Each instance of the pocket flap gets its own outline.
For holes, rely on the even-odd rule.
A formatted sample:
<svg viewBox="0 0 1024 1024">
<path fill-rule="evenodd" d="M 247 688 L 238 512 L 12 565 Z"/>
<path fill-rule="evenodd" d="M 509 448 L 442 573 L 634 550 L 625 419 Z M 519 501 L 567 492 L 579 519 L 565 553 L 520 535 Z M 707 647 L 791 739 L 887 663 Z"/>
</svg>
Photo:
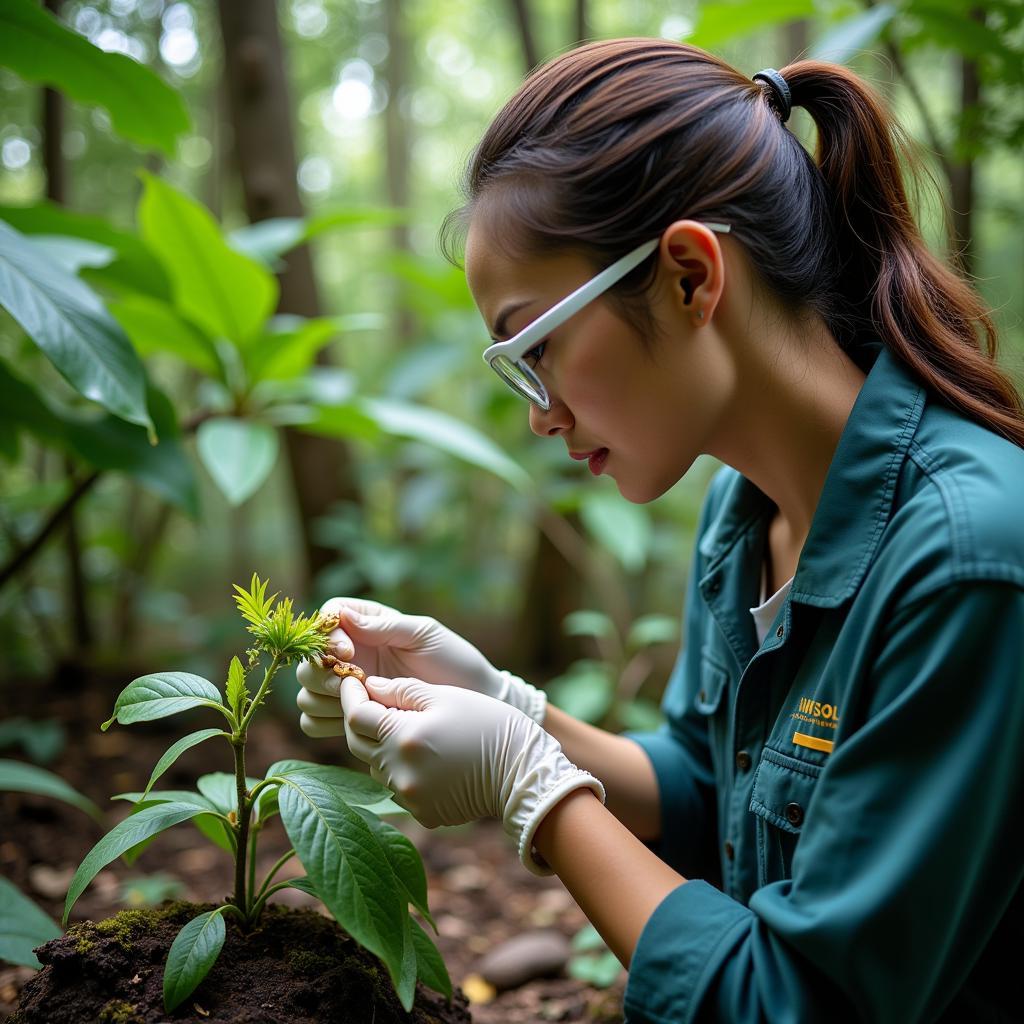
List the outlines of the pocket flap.
<svg viewBox="0 0 1024 1024">
<path fill-rule="evenodd" d="M 749 809 L 779 829 L 799 835 L 802 827 L 804 815 L 809 804 L 822 769 L 818 766 L 804 762 L 780 753 L 770 748 L 764 748 L 753 782 L 752 795 Z"/>
<path fill-rule="evenodd" d="M 720 666 L 702 651 L 700 685 L 694 700 L 694 707 L 700 713 L 708 715 L 713 714 L 718 708 L 729 677 L 728 672 Z"/>
</svg>

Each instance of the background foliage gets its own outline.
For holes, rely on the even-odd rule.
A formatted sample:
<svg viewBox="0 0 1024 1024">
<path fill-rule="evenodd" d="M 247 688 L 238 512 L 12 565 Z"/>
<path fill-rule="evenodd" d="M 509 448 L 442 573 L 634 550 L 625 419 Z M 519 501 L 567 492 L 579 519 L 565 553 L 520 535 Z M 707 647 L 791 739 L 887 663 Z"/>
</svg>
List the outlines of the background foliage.
<svg viewBox="0 0 1024 1024">
<path fill-rule="evenodd" d="M 953 244 L 997 314 L 1007 365 L 1023 380 L 1024 15 L 1010 0 L 975 7 L 964 0 L 811 0 L 446 3 L 362 0 L 255 0 L 250 4 L 149 0 L 48 2 L 67 31 L 31 0 L 15 0 L 0 14 L 0 280 L 16 281 L 22 305 L 0 320 L 0 565 L 0 638 L 5 679 L 45 678 L 67 665 L 106 667 L 114 679 L 158 663 L 209 675 L 234 621 L 227 582 L 258 570 L 313 605 L 333 593 L 357 593 L 440 618 L 478 643 L 496 661 L 542 682 L 558 674 L 558 700 L 612 726 L 651 724 L 671 657 L 697 512 L 713 463 L 702 459 L 672 491 L 647 507 L 632 506 L 528 431 L 524 408 L 479 365 L 484 331 L 460 272 L 440 259 L 435 236 L 471 147 L 528 68 L 583 39 L 642 34 L 686 39 L 714 50 L 749 73 L 811 54 L 848 62 L 880 88 L 921 146 L 939 189 L 920 193 L 920 211 L 933 246 L 951 251 L 939 196 L 954 207 Z M 294 140 L 295 162 L 282 181 L 283 134 L 268 125 L 263 138 L 246 123 L 246 73 L 288 83 L 282 115 Z M 40 309 L 89 320 L 84 339 L 32 328 Z M 797 110 L 790 125 L 812 146 L 807 118 Z M 96 381 L 97 352 L 119 372 Z M 280 53 L 265 25 L 278 25 Z"/>
</svg>

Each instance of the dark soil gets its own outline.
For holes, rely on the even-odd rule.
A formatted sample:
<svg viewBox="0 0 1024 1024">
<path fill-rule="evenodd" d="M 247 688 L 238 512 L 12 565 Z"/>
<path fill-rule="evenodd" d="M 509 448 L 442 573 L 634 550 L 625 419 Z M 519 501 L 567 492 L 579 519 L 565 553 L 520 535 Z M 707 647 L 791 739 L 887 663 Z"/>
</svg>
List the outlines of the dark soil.
<svg viewBox="0 0 1024 1024">
<path fill-rule="evenodd" d="M 163 1009 L 163 972 L 168 950 L 180 928 L 199 913 L 214 907 L 178 902 L 156 911 L 128 910 L 98 925 L 83 923 L 38 950 L 45 968 L 25 985 L 19 1010 L 9 1024 L 156 1024 L 167 1021 L 203 1019 L 211 1024 L 320 1024 L 325 1021 L 352 1024 L 471 1024 L 466 999 L 458 992 L 450 1005 L 444 997 L 419 985 L 411 1015 L 403 1011 L 383 966 L 330 921 L 313 911 L 270 907 L 255 931 L 244 937 L 233 920 L 227 921 L 227 938 L 217 962 L 195 992 L 170 1014 Z"/>
<path fill-rule="evenodd" d="M 538 879 L 523 868 L 496 821 L 428 832 L 410 819 L 395 821 L 420 850 L 427 872 L 429 904 L 441 934 L 434 936 L 454 983 L 466 991 L 474 1024 L 536 1024 L 543 1021 L 620 1023 L 625 973 L 606 991 L 570 977 L 541 979 L 497 995 L 478 984 L 479 959 L 500 942 L 533 928 L 556 929 L 571 938 L 585 923 L 585 917 L 557 879 Z M 70 877 L 89 849 L 128 812 L 128 803 L 108 801 L 113 793 L 143 789 L 155 762 L 171 743 L 186 733 L 213 723 L 201 713 L 100 732 L 124 680 L 103 687 L 92 679 L 69 695 L 53 689 L 8 686 L 2 694 L 5 714 L 63 721 L 70 739 L 59 758 L 47 766 L 106 810 L 102 826 L 74 808 L 44 797 L 0 792 L 0 872 L 59 922 Z M 186 823 L 161 835 L 131 867 L 118 860 L 100 872 L 74 906 L 72 922 L 104 921 L 128 905 L 121 891 L 124 882 L 162 873 L 182 881 L 181 897 L 199 904 L 224 902 L 231 893 L 232 869 L 229 858 Z M 247 751 L 250 774 L 258 775 L 277 759 L 297 758 L 364 769 L 349 758 L 341 741 L 308 739 L 300 732 L 289 708 L 270 710 L 254 722 Z M 159 782 L 160 789 L 193 788 L 199 774 L 231 769 L 227 747 L 211 741 L 187 751 Z M 0 962 L 0 1021 L 17 1007 L 20 994 L 35 972 Z M 289 846 L 278 821 L 261 836 L 257 860 L 261 877 Z M 318 901 L 295 890 L 284 890 L 271 898 L 278 904 L 311 911 L 318 928 L 325 919 Z M 296 860 L 285 866 L 279 877 L 292 877 L 306 873 Z M 286 982 L 280 981 L 271 996 L 280 1001 Z M 5 749 L 0 757 L 22 757 L 19 749 Z M 236 1019 L 282 1021 L 301 1018 L 272 1017 Z M 192 1009 L 192 1021 L 213 1020 Z M 299 990 L 314 984 L 305 977 L 296 983 Z M 162 965 L 149 965 L 151 974 L 161 975 Z M 317 1020 L 336 1019 L 317 1010 Z M 168 1014 L 152 1020 L 186 1019 Z M 213 1013 L 197 996 L 192 1002 Z M 231 933 L 222 956 L 230 955 Z"/>
</svg>

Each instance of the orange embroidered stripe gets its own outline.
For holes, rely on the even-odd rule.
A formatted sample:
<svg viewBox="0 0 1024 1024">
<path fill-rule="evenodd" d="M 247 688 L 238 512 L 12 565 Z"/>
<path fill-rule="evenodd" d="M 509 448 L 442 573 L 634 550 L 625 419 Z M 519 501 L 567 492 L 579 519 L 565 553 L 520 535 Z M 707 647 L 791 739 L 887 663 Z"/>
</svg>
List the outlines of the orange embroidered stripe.
<svg viewBox="0 0 1024 1024">
<path fill-rule="evenodd" d="M 793 741 L 794 745 L 804 746 L 808 748 L 831 753 L 834 747 L 834 741 L 824 739 L 796 731 L 793 735 Z"/>
</svg>

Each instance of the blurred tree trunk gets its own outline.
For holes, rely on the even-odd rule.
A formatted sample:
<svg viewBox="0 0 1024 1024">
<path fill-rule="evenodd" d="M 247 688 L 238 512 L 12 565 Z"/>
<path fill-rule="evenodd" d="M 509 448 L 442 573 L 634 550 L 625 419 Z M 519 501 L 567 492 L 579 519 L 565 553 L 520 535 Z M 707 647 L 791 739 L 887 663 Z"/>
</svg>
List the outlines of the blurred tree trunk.
<svg viewBox="0 0 1024 1024">
<path fill-rule="evenodd" d="M 73 637 L 73 648 L 76 658 L 86 658 L 94 645 L 95 635 L 88 609 L 87 582 L 83 571 L 77 509 L 72 509 L 68 515 L 65 533 L 66 583 L 66 596 Z M 65 205 L 67 201 L 67 173 L 62 151 L 64 119 L 64 102 L 60 93 L 50 88 L 44 88 L 42 96 L 42 144 L 47 198 L 56 204 Z M 44 7 L 59 19 L 63 0 L 45 0 Z M 64 471 L 69 483 L 73 482 L 75 473 L 74 464 L 68 459 L 64 459 Z"/>
<path fill-rule="evenodd" d="M 588 4 L 587 0 L 575 0 L 574 7 L 573 37 L 574 41 L 574 45 L 578 46 L 588 39 L 589 35 L 588 12 Z"/>
<path fill-rule="evenodd" d="M 514 17 L 520 40 L 525 69 L 528 74 L 538 65 L 539 59 L 533 22 L 527 0 L 510 0 L 511 11 Z"/>
<path fill-rule="evenodd" d="M 253 222 L 275 217 L 299 217 L 304 214 L 297 188 L 297 163 L 292 124 L 292 114 L 276 0 L 219 0 L 218 7 L 224 50 L 224 66 L 236 164 L 241 177 L 247 217 Z M 357 500 L 351 452 L 337 441 L 284 431 L 299 509 L 309 572 L 314 575 L 336 558 L 336 552 L 315 542 L 313 524 L 337 502 Z M 279 275 L 281 290 L 278 312 L 316 317 L 321 311 L 309 248 L 303 245 L 287 255 L 285 268 Z"/>
<path fill-rule="evenodd" d="M 962 55 L 959 60 L 960 69 L 960 138 L 949 165 L 952 245 L 955 256 L 963 273 L 968 276 L 973 274 L 975 263 L 975 250 L 973 238 L 973 212 L 975 200 L 975 149 L 977 142 L 978 124 L 981 108 L 981 86 L 977 61 Z M 972 19 L 984 25 L 986 15 L 983 9 L 975 8 L 969 13 Z"/>
</svg>

